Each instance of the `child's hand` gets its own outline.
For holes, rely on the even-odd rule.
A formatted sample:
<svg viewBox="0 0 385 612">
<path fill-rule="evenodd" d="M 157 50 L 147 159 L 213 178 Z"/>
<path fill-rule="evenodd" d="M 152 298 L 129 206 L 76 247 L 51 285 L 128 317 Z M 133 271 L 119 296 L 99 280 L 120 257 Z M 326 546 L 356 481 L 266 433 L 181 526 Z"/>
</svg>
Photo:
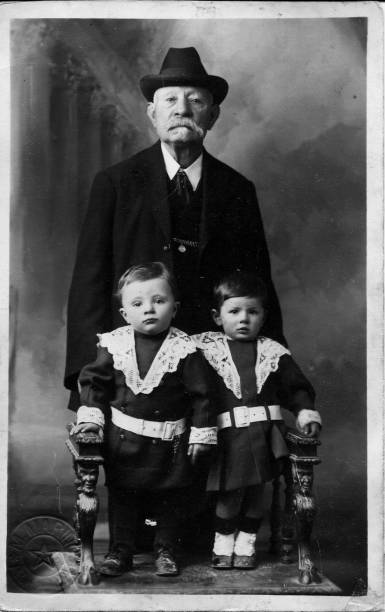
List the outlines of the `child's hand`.
<svg viewBox="0 0 385 612">
<path fill-rule="evenodd" d="M 320 434 L 320 427 L 319 423 L 314 422 L 310 422 L 301 429 L 300 430 L 301 433 L 307 436 L 314 438 L 318 438 Z"/>
<path fill-rule="evenodd" d="M 98 433 L 100 428 L 97 424 L 89 422 L 90 423 L 81 423 L 75 426 L 72 432 L 74 434 L 90 432 L 94 432 Z"/>
<path fill-rule="evenodd" d="M 187 455 L 190 456 L 191 463 L 194 465 L 196 462 L 199 456 L 203 454 L 207 454 L 210 450 L 211 449 L 211 445 L 207 444 L 195 443 L 191 443 L 193 444 L 189 444 L 188 449 Z"/>
</svg>

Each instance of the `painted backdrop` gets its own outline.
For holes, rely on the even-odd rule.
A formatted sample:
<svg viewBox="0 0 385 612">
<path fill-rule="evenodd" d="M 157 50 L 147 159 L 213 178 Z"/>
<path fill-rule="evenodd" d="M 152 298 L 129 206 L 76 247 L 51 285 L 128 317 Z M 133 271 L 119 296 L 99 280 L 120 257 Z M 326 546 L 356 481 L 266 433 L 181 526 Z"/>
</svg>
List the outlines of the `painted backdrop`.
<svg viewBox="0 0 385 612">
<path fill-rule="evenodd" d="M 209 73 L 225 76 L 231 89 L 222 107 L 220 119 L 205 143 L 208 150 L 255 182 L 271 254 L 273 274 L 283 310 L 285 333 L 292 351 L 317 390 L 318 406 L 324 417 L 321 452 L 322 464 L 316 470 L 316 493 L 321 508 L 315 534 L 322 558 L 356 556 L 358 567 L 354 579 L 365 576 L 366 433 L 365 328 L 365 113 L 366 24 L 364 19 L 219 20 L 15 20 L 12 24 L 12 136 L 10 428 L 9 495 L 9 528 L 35 513 L 54 513 L 70 520 L 73 478 L 69 456 L 64 446 L 65 425 L 72 416 L 66 409 L 67 394 L 62 385 L 65 352 L 66 302 L 79 230 L 85 210 L 90 183 L 96 171 L 123 158 L 152 143 L 155 137 L 145 115 L 146 104 L 137 84 L 142 75 L 157 72 L 169 46 L 196 46 Z"/>
</svg>

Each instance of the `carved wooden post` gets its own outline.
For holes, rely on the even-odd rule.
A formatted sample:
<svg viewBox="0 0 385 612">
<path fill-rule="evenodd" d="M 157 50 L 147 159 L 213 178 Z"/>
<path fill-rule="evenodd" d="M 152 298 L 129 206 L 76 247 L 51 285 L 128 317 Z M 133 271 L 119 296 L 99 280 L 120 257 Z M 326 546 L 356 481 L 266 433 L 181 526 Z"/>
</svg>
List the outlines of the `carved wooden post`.
<svg viewBox="0 0 385 612">
<path fill-rule="evenodd" d="M 312 582 L 321 582 L 321 578 L 312 560 L 310 542 L 313 523 L 316 512 L 316 504 L 312 494 L 313 476 L 313 466 L 321 462 L 317 455 L 317 447 L 321 442 L 317 439 L 308 437 L 300 434 L 294 430 L 290 430 L 285 437 L 289 448 L 290 477 L 287 473 L 287 502 L 291 508 L 291 513 L 287 511 L 286 516 L 289 520 L 284 526 L 287 530 L 286 535 L 288 542 L 283 538 L 283 545 L 290 545 L 290 514 L 294 514 L 298 548 L 299 581 L 303 584 L 308 584 Z M 285 538 L 285 529 L 283 534 Z M 285 553 L 283 550 L 283 558 Z"/>
<path fill-rule="evenodd" d="M 98 434 L 90 432 L 73 435 L 72 432 L 74 425 L 68 425 L 69 437 L 66 444 L 72 455 L 75 474 L 75 485 L 77 496 L 75 506 L 75 527 L 80 543 L 79 573 L 77 579 L 78 583 L 82 585 L 96 585 L 99 581 L 99 576 L 95 566 L 93 552 L 93 537 L 96 523 L 99 504 L 96 489 L 99 471 L 99 466 L 104 462 L 101 453 L 101 446 L 102 440 Z"/>
</svg>

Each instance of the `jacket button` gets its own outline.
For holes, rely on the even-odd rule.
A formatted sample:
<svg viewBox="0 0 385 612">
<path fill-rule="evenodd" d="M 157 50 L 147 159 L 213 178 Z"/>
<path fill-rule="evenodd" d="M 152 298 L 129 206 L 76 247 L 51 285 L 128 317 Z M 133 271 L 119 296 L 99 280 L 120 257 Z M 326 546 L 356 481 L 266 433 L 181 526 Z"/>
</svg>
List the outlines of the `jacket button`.
<svg viewBox="0 0 385 612">
<path fill-rule="evenodd" d="M 153 439 L 152 442 L 153 445 L 156 445 L 157 444 L 157 440 L 155 439 Z"/>
<path fill-rule="evenodd" d="M 154 413 L 155 415 L 159 415 L 159 410 L 155 410 Z"/>
<path fill-rule="evenodd" d="M 120 439 L 123 440 L 125 439 L 125 435 L 124 434 L 120 434 Z"/>
<path fill-rule="evenodd" d="M 166 251 L 170 250 L 170 245 L 166 244 L 168 245 L 164 245 L 163 248 L 163 250 Z"/>
</svg>

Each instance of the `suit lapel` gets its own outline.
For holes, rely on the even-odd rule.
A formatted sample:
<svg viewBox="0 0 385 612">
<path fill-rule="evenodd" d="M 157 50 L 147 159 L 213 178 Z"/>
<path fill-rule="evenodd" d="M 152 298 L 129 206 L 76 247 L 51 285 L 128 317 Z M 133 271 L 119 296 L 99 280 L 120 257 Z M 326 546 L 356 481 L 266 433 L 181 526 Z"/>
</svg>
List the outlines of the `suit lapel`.
<svg viewBox="0 0 385 612">
<path fill-rule="evenodd" d="M 148 203 L 151 207 L 155 219 L 164 234 L 167 244 L 170 244 L 170 214 L 168 201 L 167 182 L 167 178 L 163 157 L 159 141 L 148 150 L 147 159 L 143 165 L 144 185 L 144 189 Z"/>
</svg>

